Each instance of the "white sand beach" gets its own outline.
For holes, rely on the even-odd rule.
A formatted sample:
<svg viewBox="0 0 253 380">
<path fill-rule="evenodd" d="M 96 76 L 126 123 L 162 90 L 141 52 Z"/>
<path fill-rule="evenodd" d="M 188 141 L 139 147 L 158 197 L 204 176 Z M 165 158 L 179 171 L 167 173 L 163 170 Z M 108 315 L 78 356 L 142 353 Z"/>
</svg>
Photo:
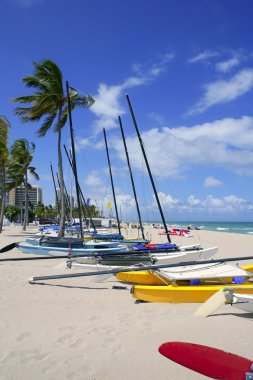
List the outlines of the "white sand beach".
<svg viewBox="0 0 253 380">
<path fill-rule="evenodd" d="M 200 304 L 162 304 L 142 303 L 136 304 L 130 293 L 131 286 L 118 282 L 113 278 L 101 283 L 91 282 L 89 278 L 82 278 L 53 280 L 38 284 L 29 284 L 27 279 L 32 276 L 67 273 L 66 269 L 57 267 L 63 260 L 55 260 L 8 262 L 0 262 L 0 292 L 1 306 L 0 329 L 0 380 L 77 380 L 81 379 L 102 380 L 127 380 L 204 379 L 205 377 L 182 367 L 161 356 L 158 352 L 158 346 L 167 341 L 182 341 L 202 344 L 214 347 L 250 358 L 253 357 L 253 347 L 252 332 L 253 315 L 224 305 L 211 316 L 206 318 L 193 316 Z M 221 258 L 253 255 L 253 236 L 218 232 L 192 231 L 194 238 L 172 237 L 173 242 L 184 245 L 199 242 L 205 247 L 220 246 L 215 258 Z M 34 227 L 29 227 L 25 235 L 19 226 L 5 227 L 0 237 L 0 248 L 12 242 L 24 240 L 26 234 L 34 232 Z M 165 237 L 157 234 L 162 231 L 148 227 L 153 242 L 165 241 Z M 15 249 L 2 254 L 0 258 L 28 256 Z M 136 236 L 136 230 L 124 231 L 127 237 Z M 128 289 L 111 289 L 114 284 L 125 286 Z M 250 262 L 241 262 L 245 265 Z"/>
</svg>

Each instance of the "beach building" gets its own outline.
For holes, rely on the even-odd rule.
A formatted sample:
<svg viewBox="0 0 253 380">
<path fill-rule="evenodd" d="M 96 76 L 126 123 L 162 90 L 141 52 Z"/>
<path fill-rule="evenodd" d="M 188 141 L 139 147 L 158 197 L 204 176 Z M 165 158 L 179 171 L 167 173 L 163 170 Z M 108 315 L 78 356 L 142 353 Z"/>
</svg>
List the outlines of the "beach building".
<svg viewBox="0 0 253 380">
<path fill-rule="evenodd" d="M 25 191 L 24 186 L 19 186 L 9 191 L 7 195 L 7 204 L 16 206 L 20 208 L 24 205 L 25 199 Z M 33 207 L 37 206 L 40 201 L 42 204 L 42 190 L 39 186 L 35 185 L 31 185 L 33 186 L 28 190 L 28 205 L 30 206 L 32 205 Z"/>
<path fill-rule="evenodd" d="M 104 218 L 100 217 L 102 218 L 92 218 L 93 223 L 95 226 L 96 227 L 103 227 L 108 228 L 113 227 L 117 227 L 117 220 L 113 218 Z"/>
</svg>

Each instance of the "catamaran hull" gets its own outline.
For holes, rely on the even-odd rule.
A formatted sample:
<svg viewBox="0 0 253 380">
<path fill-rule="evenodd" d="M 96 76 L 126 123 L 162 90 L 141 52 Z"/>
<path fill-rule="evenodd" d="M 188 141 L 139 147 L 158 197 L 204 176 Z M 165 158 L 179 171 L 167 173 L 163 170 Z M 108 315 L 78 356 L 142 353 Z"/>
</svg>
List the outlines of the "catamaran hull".
<svg viewBox="0 0 253 380">
<path fill-rule="evenodd" d="M 156 264 L 160 265 L 161 264 L 174 264 L 192 261 L 198 261 L 205 260 L 212 257 L 217 253 L 218 249 L 217 247 L 212 247 L 214 248 L 209 248 L 198 251 L 190 251 L 186 253 L 179 254 L 173 253 L 165 255 L 159 254 L 153 254 L 152 257 L 156 260 Z M 117 279 L 126 282 L 135 284 L 156 285 L 163 285 L 168 282 L 167 280 L 162 278 L 162 276 L 158 276 L 152 271 L 142 271 L 138 272 L 122 272 L 117 274 Z"/>
<path fill-rule="evenodd" d="M 71 248 L 73 249 L 58 247 L 36 246 L 28 243 L 19 243 L 18 248 L 21 252 L 31 254 L 43 255 L 56 256 L 61 256 L 65 254 L 68 255 L 74 256 L 78 256 L 95 253 L 98 254 L 103 254 L 112 253 L 123 252 L 127 251 L 127 247 L 122 245 L 118 245 L 117 247 L 102 248 L 96 247 L 98 248 Z"/>
<path fill-rule="evenodd" d="M 171 303 L 203 303 L 214 294 L 220 290 L 227 287 L 227 285 L 212 285 L 186 286 L 174 285 L 162 286 L 147 286 L 135 285 L 131 290 L 133 297 L 139 300 L 148 302 Z M 234 289 L 241 294 L 247 293 L 249 294 L 253 294 L 253 289 L 252 284 L 248 283 L 247 284 L 238 286 L 239 285 L 229 285 L 229 288 Z"/>
<path fill-rule="evenodd" d="M 213 248 L 200 251 L 196 251 L 178 254 L 179 253 L 161 254 L 151 254 L 153 255 L 143 254 L 141 255 L 137 253 L 131 255 L 127 255 L 121 254 L 118 256 L 110 256 L 110 254 L 102 257 L 87 257 L 74 259 L 73 266 L 74 267 L 76 263 L 80 264 L 79 267 L 91 264 L 102 264 L 109 269 L 109 266 L 128 266 L 140 264 L 145 264 L 148 262 L 158 264 L 171 264 L 191 261 L 195 261 L 207 259 L 213 256 L 217 252 L 217 248 Z M 132 271 L 129 277 L 128 274 L 123 272 L 120 278 L 121 274 L 118 275 L 120 280 L 136 283 L 134 280 L 132 281 L 127 279 L 131 278 Z M 138 272 L 133 272 L 133 279 L 138 278 Z M 147 272 L 143 272 L 146 274 Z M 136 282 L 141 283 L 143 282 Z"/>
<path fill-rule="evenodd" d="M 233 297 L 233 301 L 232 306 L 244 311 L 251 313 L 253 313 L 253 295 L 249 294 L 244 294 L 246 295 L 235 293 L 234 293 Z"/>
<path fill-rule="evenodd" d="M 218 247 L 211 247 L 213 248 L 209 248 L 198 250 L 192 250 L 179 252 L 163 253 L 156 253 L 152 254 L 153 258 L 157 259 L 156 265 L 157 264 L 173 264 L 192 261 L 196 261 L 205 260 L 212 257 L 217 253 L 218 249 Z"/>
</svg>

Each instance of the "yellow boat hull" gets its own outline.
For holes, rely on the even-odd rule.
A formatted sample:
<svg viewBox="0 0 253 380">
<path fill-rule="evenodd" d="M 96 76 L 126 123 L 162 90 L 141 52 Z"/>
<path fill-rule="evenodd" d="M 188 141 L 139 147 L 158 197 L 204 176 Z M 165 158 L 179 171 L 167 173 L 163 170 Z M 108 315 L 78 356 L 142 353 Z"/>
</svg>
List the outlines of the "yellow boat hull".
<svg viewBox="0 0 253 380">
<path fill-rule="evenodd" d="M 164 286 L 162 285 L 170 284 L 170 281 L 161 275 L 158 276 L 154 271 L 140 271 L 136 272 L 132 271 L 134 272 L 122 272 L 117 274 L 116 277 L 118 280 L 133 284 L 148 285 L 155 285 L 160 286 L 158 285 Z M 253 265 L 249 265 L 247 266 L 242 266 L 241 268 L 253 274 Z M 224 278 L 223 281 L 227 282 L 231 282 L 233 280 L 230 278 Z M 210 279 L 207 281 L 215 281 L 215 279 Z M 202 280 L 201 282 L 203 285 L 206 281 Z"/>
<path fill-rule="evenodd" d="M 187 286 L 176 285 L 160 286 L 147 286 L 137 285 L 133 286 L 132 291 L 133 297 L 139 300 L 149 302 L 172 303 L 203 303 L 214 294 L 221 289 L 229 287 L 235 289 L 237 293 L 242 293 L 253 294 L 253 285 L 249 283 L 245 283 L 247 284 L 239 285 L 230 284 L 224 285 L 209 285 Z"/>
</svg>

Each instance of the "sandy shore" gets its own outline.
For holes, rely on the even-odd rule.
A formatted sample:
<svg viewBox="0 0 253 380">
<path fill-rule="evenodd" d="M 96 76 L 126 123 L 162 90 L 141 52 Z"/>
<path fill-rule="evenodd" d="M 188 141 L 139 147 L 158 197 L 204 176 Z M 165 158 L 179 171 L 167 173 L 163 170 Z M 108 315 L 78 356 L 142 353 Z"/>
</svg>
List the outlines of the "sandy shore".
<svg viewBox="0 0 253 380">
<path fill-rule="evenodd" d="M 69 380 L 74 379 L 111 380 L 196 379 L 206 378 L 188 370 L 162 357 L 157 350 L 159 345 L 167 341 L 184 341 L 212 346 L 247 357 L 252 357 L 253 343 L 251 335 L 253 316 L 230 306 L 223 306 L 213 315 L 207 318 L 193 317 L 198 304 L 158 304 L 144 303 L 136 304 L 129 291 L 130 286 L 125 290 L 116 290 L 111 287 L 118 283 L 113 278 L 102 283 L 93 283 L 87 278 L 53 280 L 43 284 L 28 284 L 27 279 L 32 276 L 67 273 L 65 269 L 58 267 L 62 260 L 38 261 L 27 262 L 3 262 L 0 266 L 0 294 L 1 306 L 0 329 L 0 380 Z M 222 258 L 252 255 L 253 236 L 218 232 L 192 231 L 194 237 L 189 239 L 178 237 L 173 238 L 173 242 L 184 245 L 199 242 L 205 247 L 220 246 L 216 257 Z M 18 227 L 5 227 L 0 237 L 0 248 L 12 242 L 24 240 L 26 235 Z M 165 237 L 158 234 L 162 231 L 149 227 L 148 232 L 154 241 L 165 241 Z M 1 258 L 22 256 L 18 249 L 1 254 Z M 127 237 L 136 236 L 136 231 L 124 230 Z M 29 227 L 27 233 L 33 233 L 33 228 Z"/>
</svg>

